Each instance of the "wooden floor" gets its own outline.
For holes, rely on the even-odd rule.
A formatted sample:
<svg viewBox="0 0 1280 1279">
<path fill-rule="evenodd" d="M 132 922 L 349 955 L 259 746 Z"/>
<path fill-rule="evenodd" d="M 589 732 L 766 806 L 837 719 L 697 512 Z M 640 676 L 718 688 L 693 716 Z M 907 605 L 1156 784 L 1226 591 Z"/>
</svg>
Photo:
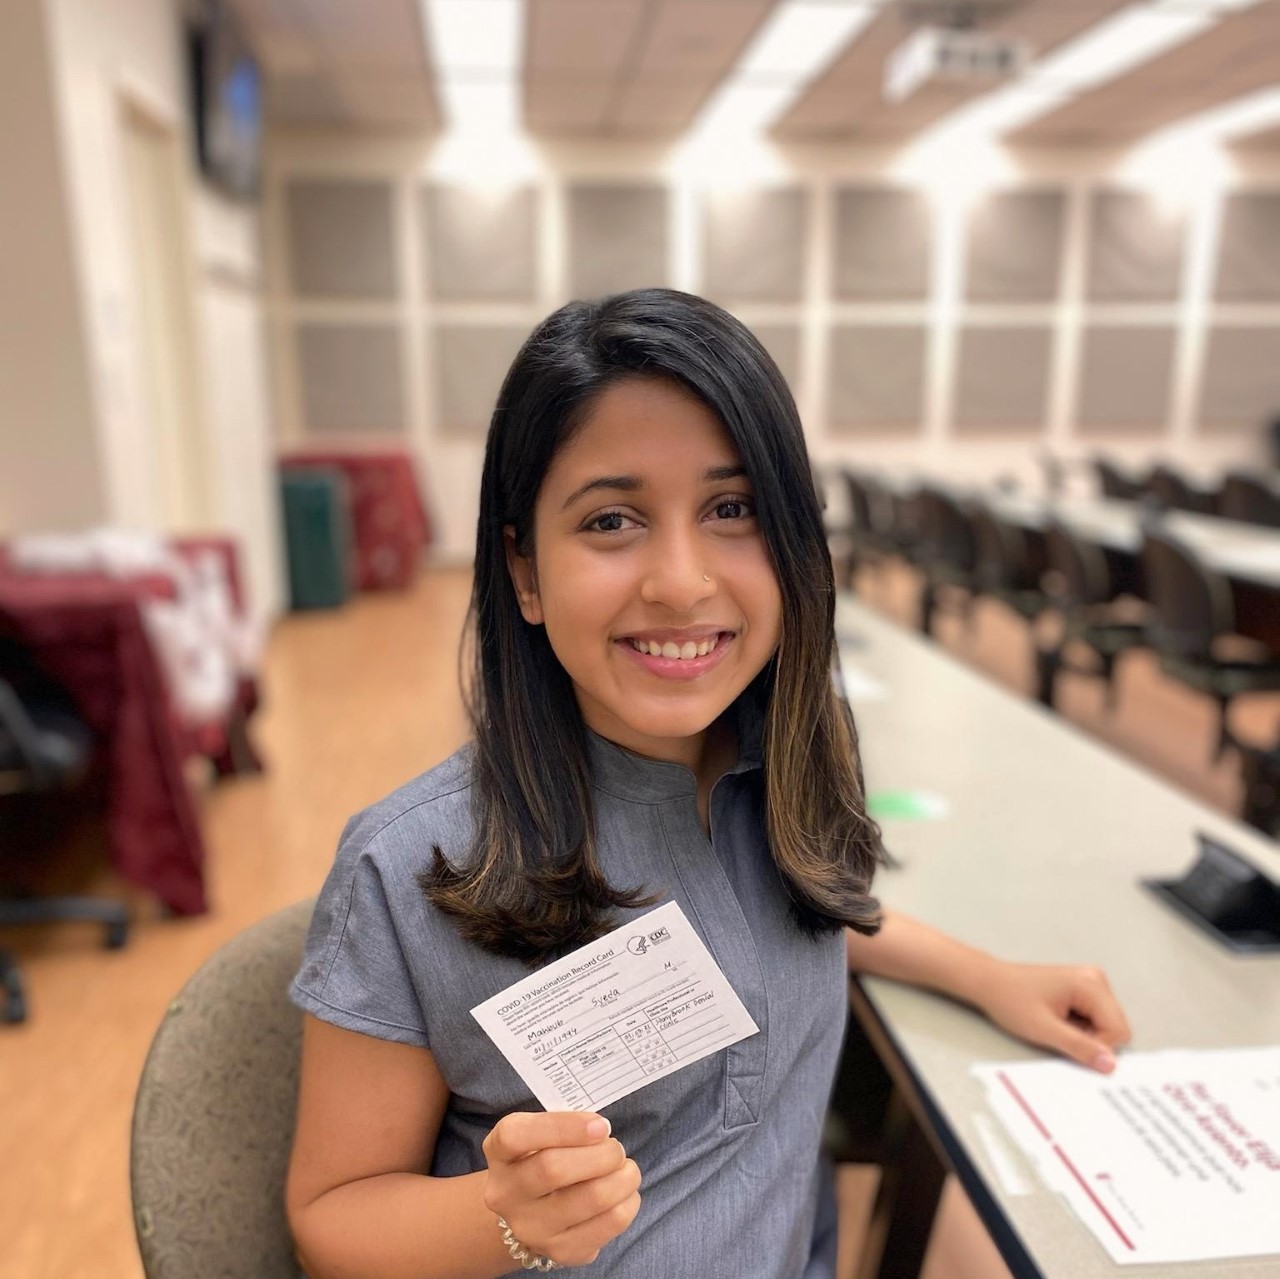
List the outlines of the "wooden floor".
<svg viewBox="0 0 1280 1279">
<path fill-rule="evenodd" d="M 266 701 L 254 733 L 269 766 L 265 775 L 213 786 L 199 777 L 213 910 L 203 919 L 169 920 L 104 868 L 99 829 L 87 820 L 65 844 L 50 886 L 126 897 L 138 920 L 125 950 L 106 953 L 93 930 L 74 926 L 7 931 L 2 941 L 22 958 L 32 1012 L 25 1027 L 0 1027 L 0 1279 L 136 1279 L 142 1273 L 133 1240 L 127 1182 L 128 1132 L 133 1093 L 152 1034 L 169 1000 L 191 972 L 226 939 L 271 911 L 315 892 L 330 863 L 341 827 L 350 814 L 451 753 L 467 736 L 457 688 L 457 645 L 470 582 L 466 571 L 432 571 L 409 594 L 362 597 L 340 612 L 288 617 L 274 631 L 263 679 Z M 1207 709 L 1138 663 L 1123 675 L 1120 711 L 1108 722 L 1096 691 L 1082 681 L 1063 692 L 1066 712 L 1219 806 L 1230 809 L 1236 800 L 1231 767 L 1206 768 L 1213 721 Z M 948 1186 L 927 1265 L 927 1279 L 1001 1279 L 1007 1273 L 957 1188 Z M 942 639 L 1013 687 L 1029 687 L 1030 659 L 1017 622 L 985 607 L 972 634 L 943 621 Z M 873 1189 L 874 1172 L 855 1168 L 842 1177 L 841 1190 L 846 1255 Z M 912 583 L 905 571 L 863 581 L 866 598 L 905 620 L 913 607 Z M 1253 712 L 1259 726 L 1274 729 L 1275 701 Z"/>
</svg>

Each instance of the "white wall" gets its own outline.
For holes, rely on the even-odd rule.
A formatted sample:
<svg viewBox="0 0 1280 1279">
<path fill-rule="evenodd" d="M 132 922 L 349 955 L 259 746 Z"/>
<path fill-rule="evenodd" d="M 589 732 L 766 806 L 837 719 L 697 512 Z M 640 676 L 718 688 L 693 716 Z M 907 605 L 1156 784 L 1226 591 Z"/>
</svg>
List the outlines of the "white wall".
<svg viewBox="0 0 1280 1279">
<path fill-rule="evenodd" d="M 434 305 L 423 297 L 417 193 L 424 180 L 439 176 L 447 158 L 442 144 L 405 138 L 295 131 L 274 135 L 267 187 L 267 254 L 277 413 L 282 441 L 304 439 L 295 356 L 294 326 L 305 320 L 390 321 L 398 326 L 405 344 L 406 441 L 421 459 L 439 531 L 437 551 L 445 559 L 465 559 L 472 549 L 483 441 L 443 431 L 434 420 L 426 337 L 433 319 L 464 319 L 478 304 Z M 800 375 L 794 387 L 814 460 L 927 470 L 963 480 L 1011 475 L 1030 483 L 1041 479 L 1038 457 L 1045 445 L 1066 456 L 1104 450 L 1124 463 L 1165 456 L 1200 477 L 1264 460 L 1260 433 L 1199 434 L 1192 419 L 1199 388 L 1194 378 L 1181 377 L 1165 433 L 1107 439 L 1075 436 L 1070 419 L 1076 341 L 1058 341 L 1046 431 L 1038 440 L 959 436 L 952 429 L 950 369 L 956 328 L 960 214 L 938 218 L 933 292 L 920 315 L 931 335 L 923 432 L 899 437 L 843 434 L 829 430 L 826 400 L 829 322 L 859 318 L 859 308 L 830 298 L 831 188 L 842 181 L 897 179 L 898 154 L 813 146 L 772 152 L 770 172 L 757 176 L 728 166 L 723 184 L 764 186 L 799 182 L 811 190 L 810 264 L 803 301 L 793 305 L 734 308 L 747 323 L 801 324 L 805 331 Z M 292 294 L 286 268 L 289 247 L 283 200 L 286 184 L 296 176 L 378 177 L 394 186 L 401 277 L 397 298 L 383 302 L 297 298 Z M 696 194 L 718 182 L 704 170 L 679 168 L 668 149 L 612 144 L 538 147 L 529 170 L 543 197 L 540 291 L 536 304 L 484 308 L 488 321 L 530 325 L 567 299 L 563 199 L 566 182 L 585 178 L 652 178 L 666 182 L 672 191 L 671 280 L 676 287 L 697 288 Z M 1004 186 L 1051 183 L 1068 191 L 1070 207 L 1063 273 L 1072 284 L 1045 317 L 1069 340 L 1080 331 L 1085 191 L 1119 172 L 1122 156 L 1077 151 L 1019 157 L 1020 171 L 1005 178 Z M 1203 335 L 1207 271 L 1178 305 L 1191 335 Z M 1273 185 L 1280 179 L 1280 160 L 1258 157 L 1235 181 Z M 1205 220 L 1216 218 L 1216 194 L 1201 209 Z"/>
<path fill-rule="evenodd" d="M 31 528 L 69 529 L 103 518 L 106 510 L 81 317 L 54 92 L 46 14 L 40 0 L 9 0 L 0 7 L 0 173 L 4 173 L 4 191 L 0 201 L 0 459 L 0 535 Z"/>
<path fill-rule="evenodd" d="M 178 5 L 170 0 L 45 0 L 93 401 L 93 428 L 100 465 L 102 511 L 85 512 L 82 523 L 105 518 L 120 526 L 164 528 L 156 465 L 163 452 L 153 433 L 141 369 L 143 347 L 122 130 L 125 104 L 174 134 L 181 143 L 186 229 L 203 420 L 196 434 L 205 441 L 214 527 L 241 538 L 254 611 L 262 618 L 274 617 L 281 607 L 280 535 L 276 510 L 268 391 L 265 384 L 257 220 L 254 211 L 229 203 L 204 188 L 195 171 L 189 138 L 185 56 Z"/>
</svg>

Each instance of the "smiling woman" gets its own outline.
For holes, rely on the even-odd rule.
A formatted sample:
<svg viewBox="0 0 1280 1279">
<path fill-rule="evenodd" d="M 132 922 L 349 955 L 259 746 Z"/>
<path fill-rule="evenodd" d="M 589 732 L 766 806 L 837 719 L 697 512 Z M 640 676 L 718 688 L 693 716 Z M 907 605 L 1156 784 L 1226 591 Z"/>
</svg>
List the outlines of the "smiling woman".
<svg viewBox="0 0 1280 1279">
<path fill-rule="evenodd" d="M 286 1202 L 310 1279 L 486 1279 L 515 1270 L 587 1265 L 610 1279 L 676 1274 L 834 1279 L 835 1201 L 818 1151 L 847 1012 L 847 966 L 931 985 L 983 1005 L 1025 1036 L 1094 1055 L 1099 1043 L 1064 1021 L 1078 1011 L 1115 1041 L 1124 1028 L 1101 981 L 1068 971 L 1008 967 L 890 911 L 883 919 L 869 889 L 880 840 L 865 812 L 853 720 L 833 693 L 833 575 L 798 416 L 783 379 L 751 333 L 719 307 L 682 293 L 647 291 L 563 307 L 535 330 L 515 359 L 492 417 L 482 480 L 470 632 L 473 664 L 468 697 L 475 742 L 352 820 L 319 900 L 291 998 L 305 1010 L 302 1080 Z M 635 1001 L 612 1008 L 613 973 L 593 970 L 602 945 L 570 956 L 546 983 L 550 1054 L 575 996 L 554 983 L 579 972 L 596 1002 L 573 1049 L 545 1059 L 555 1098 L 608 1112 L 546 1111 L 482 1028 L 482 1007 L 507 1005 L 534 968 L 659 903 L 738 999 L 751 1031 L 735 1040 L 707 1007 L 688 1039 L 665 1040 L 664 1013 L 691 990 L 682 959 L 665 987 L 631 986 Z M 642 949 L 661 934 L 638 929 Z"/>
<path fill-rule="evenodd" d="M 868 889 L 879 851 L 878 832 L 863 809 L 853 723 L 832 690 L 834 591 L 830 560 L 798 415 L 784 380 L 754 336 L 728 313 L 697 297 L 666 290 L 645 290 L 595 303 L 572 303 L 549 317 L 528 339 L 507 376 L 493 416 L 482 479 L 472 614 L 476 644 L 470 703 L 475 729 L 478 833 L 475 849 L 461 868 L 439 851 L 424 884 L 434 905 L 456 917 L 465 936 L 499 953 L 542 960 L 605 929 L 610 908 L 641 904 L 639 892 L 605 881 L 598 870 L 588 759 L 590 732 L 650 759 L 682 764 L 696 777 L 699 816 L 708 825 L 710 788 L 737 755 L 731 710 L 744 694 L 762 713 L 768 842 L 799 924 L 818 931 L 850 926 L 872 932 L 877 915 Z"/>
</svg>

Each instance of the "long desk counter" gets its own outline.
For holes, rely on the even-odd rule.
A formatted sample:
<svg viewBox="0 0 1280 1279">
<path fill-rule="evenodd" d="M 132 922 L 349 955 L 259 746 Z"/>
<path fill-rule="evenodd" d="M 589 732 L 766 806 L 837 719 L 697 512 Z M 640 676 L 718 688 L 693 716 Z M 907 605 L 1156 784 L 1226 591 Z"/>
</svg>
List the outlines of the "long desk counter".
<svg viewBox="0 0 1280 1279">
<path fill-rule="evenodd" d="M 853 700 L 869 791 L 918 787 L 944 796 L 950 812 L 935 820 L 885 822 L 886 844 L 901 863 L 877 877 L 882 902 L 1011 960 L 1097 964 L 1107 972 L 1133 1027 L 1132 1050 L 1239 1047 L 1280 1044 L 1280 955 L 1232 956 L 1140 887 L 1139 878 L 1180 876 L 1196 855 L 1196 831 L 1214 834 L 1275 878 L 1280 878 L 1280 845 L 1185 796 L 1038 706 L 1008 693 L 914 634 L 842 596 L 836 613 L 842 664 L 871 676 L 889 691 L 883 699 Z M 854 1009 L 873 1039 L 888 1048 L 890 1072 L 906 1082 L 913 1109 L 965 1186 L 1015 1276 L 1103 1279 L 1122 1274 L 1067 1205 L 1027 1171 L 1028 1194 L 1009 1193 L 996 1173 L 979 1132 L 988 1108 L 971 1068 L 977 1062 L 1041 1057 L 971 1011 L 918 989 L 878 979 L 861 979 Z M 1260 1279 L 1280 1273 L 1280 1257 L 1139 1266 L 1143 1277 Z"/>
<path fill-rule="evenodd" d="M 1209 568 L 1230 580 L 1254 584 L 1280 592 L 1280 530 L 1216 517 L 1174 511 L 1160 516 L 1160 525 L 1185 543 Z M 1109 549 L 1136 555 L 1141 546 L 1144 509 L 1136 503 L 1101 499 L 1060 499 L 1056 501 L 995 490 L 975 495 L 996 516 L 1023 527 L 1040 529 L 1055 518 L 1078 534 Z"/>
</svg>

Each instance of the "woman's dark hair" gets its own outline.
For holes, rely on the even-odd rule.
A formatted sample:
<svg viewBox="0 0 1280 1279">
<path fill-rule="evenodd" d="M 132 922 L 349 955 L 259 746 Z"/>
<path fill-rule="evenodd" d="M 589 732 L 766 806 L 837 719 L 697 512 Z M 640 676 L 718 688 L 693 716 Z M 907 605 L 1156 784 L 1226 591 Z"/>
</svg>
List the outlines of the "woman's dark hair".
<svg viewBox="0 0 1280 1279">
<path fill-rule="evenodd" d="M 653 288 L 565 306 L 543 321 L 526 341 L 505 378 L 491 421 L 482 475 L 473 590 L 467 625 L 471 670 L 465 692 L 474 735 L 473 800 L 477 834 L 469 857 L 453 866 L 438 847 L 421 883 L 433 904 L 455 917 L 463 935 L 492 951 L 537 963 L 585 942 L 614 926 L 610 911 L 648 904 L 643 887 L 611 886 L 599 867 L 585 728 L 568 675 L 541 627 L 524 621 L 506 564 L 503 527 L 513 525 L 518 550 L 530 554 L 537 494 L 557 452 L 574 436 L 605 389 L 627 379 L 662 377 L 690 392 L 720 419 L 746 468 L 782 597 L 781 643 L 751 687 L 765 708 L 762 740 L 764 812 L 770 850 L 789 893 L 797 922 L 815 933 L 848 925 L 867 934 L 879 927 L 879 911 L 869 886 L 881 853 L 878 829 L 866 814 L 854 722 L 830 683 L 834 657 L 834 577 L 799 417 L 786 381 L 751 331 L 721 308 L 686 293 Z"/>
</svg>

